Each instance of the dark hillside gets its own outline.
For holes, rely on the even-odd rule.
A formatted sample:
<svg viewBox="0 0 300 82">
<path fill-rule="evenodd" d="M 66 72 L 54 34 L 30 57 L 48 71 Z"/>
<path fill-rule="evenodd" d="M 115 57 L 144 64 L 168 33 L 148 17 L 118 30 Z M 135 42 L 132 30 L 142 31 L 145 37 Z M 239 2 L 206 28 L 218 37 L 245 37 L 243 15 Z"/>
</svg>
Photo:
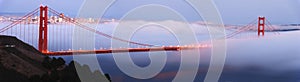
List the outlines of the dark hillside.
<svg viewBox="0 0 300 82">
<path fill-rule="evenodd" d="M 83 65 L 83 66 L 78 63 L 73 61 L 67 65 L 64 59 L 62 58 L 51 58 L 42 54 L 32 46 L 25 43 L 15 37 L 10 36 L 6 36 L 0 35 L 0 82 L 71 82 L 92 81 L 108 81 L 102 73 L 98 71 L 92 72 L 87 65 Z M 76 67 L 83 70 L 78 70 L 85 73 L 84 74 L 80 76 L 84 76 L 84 79 L 79 79 L 79 75 L 78 77 L 77 72 Z M 105 76 L 109 77 L 109 74 Z M 105 78 L 99 79 L 99 78 L 103 77 Z M 87 68 L 88 69 L 83 69 L 83 68 Z"/>
</svg>

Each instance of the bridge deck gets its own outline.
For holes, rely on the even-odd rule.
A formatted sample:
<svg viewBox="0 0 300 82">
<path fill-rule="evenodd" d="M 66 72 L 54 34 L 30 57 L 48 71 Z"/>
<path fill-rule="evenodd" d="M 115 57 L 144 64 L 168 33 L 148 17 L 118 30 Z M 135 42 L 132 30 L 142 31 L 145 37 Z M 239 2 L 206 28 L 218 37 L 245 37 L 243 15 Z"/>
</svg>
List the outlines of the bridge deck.
<svg viewBox="0 0 300 82">
<path fill-rule="evenodd" d="M 81 50 L 71 51 L 67 51 L 51 52 L 41 52 L 45 55 L 51 56 L 66 55 L 75 55 L 90 54 L 98 54 L 113 53 L 119 53 L 134 52 L 142 52 L 157 51 L 176 51 L 183 50 L 192 49 L 201 48 L 199 47 L 156 47 L 152 48 L 128 48 L 124 49 L 126 48 L 122 49 L 111 49 L 95 50 Z"/>
</svg>

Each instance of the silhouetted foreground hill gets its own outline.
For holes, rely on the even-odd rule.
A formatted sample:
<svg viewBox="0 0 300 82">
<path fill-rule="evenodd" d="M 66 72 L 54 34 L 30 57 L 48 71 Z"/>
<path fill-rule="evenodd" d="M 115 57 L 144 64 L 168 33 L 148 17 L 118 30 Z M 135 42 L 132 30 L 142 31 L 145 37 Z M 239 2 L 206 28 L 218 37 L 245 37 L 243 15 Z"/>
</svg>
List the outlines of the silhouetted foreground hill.
<svg viewBox="0 0 300 82">
<path fill-rule="evenodd" d="M 87 65 L 83 65 L 83 66 L 78 63 L 73 61 L 66 65 L 64 59 L 60 58 L 51 58 L 47 56 L 44 55 L 37 50 L 33 47 L 19 40 L 15 37 L 10 36 L 6 36 L 0 35 L 0 82 L 71 82 L 92 81 L 108 81 L 105 77 L 100 71 L 91 72 L 91 71 Z M 77 72 L 83 72 L 81 76 L 85 76 L 80 79 L 77 73 Z M 109 77 L 107 74 L 107 78 L 109 79 Z M 75 70 L 77 69 L 75 68 L 79 69 L 81 70 Z"/>
<path fill-rule="evenodd" d="M 41 75 L 45 73 L 46 73 L 47 69 L 46 69 L 42 66 L 42 62 L 45 56 L 44 56 L 38 51 L 33 47 L 21 41 L 14 37 L 8 36 L 0 36 L 0 59 L 1 65 L 7 69 L 14 70 L 19 73 L 25 75 L 23 76 L 29 77 L 33 75 Z"/>
</svg>

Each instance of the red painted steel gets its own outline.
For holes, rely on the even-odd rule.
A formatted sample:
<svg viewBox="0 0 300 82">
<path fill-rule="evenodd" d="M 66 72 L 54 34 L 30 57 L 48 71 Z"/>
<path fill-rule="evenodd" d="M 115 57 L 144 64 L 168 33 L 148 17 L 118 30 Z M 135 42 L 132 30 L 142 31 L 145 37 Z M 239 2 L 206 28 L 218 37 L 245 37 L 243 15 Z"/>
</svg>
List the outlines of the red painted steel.
<svg viewBox="0 0 300 82">
<path fill-rule="evenodd" d="M 259 17 L 258 20 L 258 36 L 264 36 L 265 30 L 265 17 Z"/>
<path fill-rule="evenodd" d="M 117 53 L 132 52 L 142 52 L 157 51 L 174 51 L 187 50 L 194 49 L 203 48 L 207 48 L 205 47 L 186 47 L 180 46 L 182 47 L 162 47 L 146 48 L 132 48 L 116 49 L 110 49 L 94 50 L 73 50 L 69 51 L 53 52 L 46 52 L 42 53 L 45 55 L 52 56 L 70 55 L 76 55 L 91 54 L 98 54 L 113 53 Z"/>
<path fill-rule="evenodd" d="M 39 40 L 38 45 L 39 51 L 44 52 L 48 52 L 48 44 L 47 39 L 48 39 L 47 35 L 48 27 L 48 8 L 46 5 L 45 7 L 41 6 L 40 9 L 40 14 L 39 29 Z"/>
</svg>

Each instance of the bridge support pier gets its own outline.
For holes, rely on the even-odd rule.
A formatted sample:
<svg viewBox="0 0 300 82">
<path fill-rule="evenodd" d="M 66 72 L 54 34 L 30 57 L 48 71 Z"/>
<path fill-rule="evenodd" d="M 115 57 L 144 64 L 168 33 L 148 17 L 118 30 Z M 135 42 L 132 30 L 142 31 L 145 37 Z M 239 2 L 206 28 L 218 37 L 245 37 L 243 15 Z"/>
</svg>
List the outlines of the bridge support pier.
<svg viewBox="0 0 300 82">
<path fill-rule="evenodd" d="M 258 29 L 257 27 L 258 32 L 258 36 L 264 36 L 265 28 L 265 17 L 259 17 L 258 20 Z"/>
<path fill-rule="evenodd" d="M 40 11 L 39 26 L 39 35 L 38 48 L 40 52 L 48 52 L 48 47 L 47 42 L 48 44 L 47 39 L 48 38 L 47 35 L 48 28 L 47 30 L 48 24 L 48 7 L 46 6 L 42 7 L 44 6 L 40 6 Z"/>
</svg>

